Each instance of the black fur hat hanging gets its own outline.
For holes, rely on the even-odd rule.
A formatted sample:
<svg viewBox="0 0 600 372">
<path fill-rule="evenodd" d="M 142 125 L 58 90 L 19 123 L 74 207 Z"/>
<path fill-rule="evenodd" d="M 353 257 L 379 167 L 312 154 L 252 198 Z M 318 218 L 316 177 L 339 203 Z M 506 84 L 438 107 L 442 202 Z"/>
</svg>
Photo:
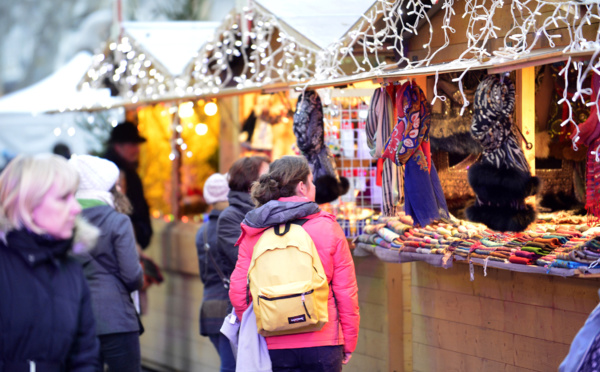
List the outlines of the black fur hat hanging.
<svg viewBox="0 0 600 372">
<path fill-rule="evenodd" d="M 475 94 L 474 111 L 471 134 L 482 146 L 483 150 L 480 160 L 468 170 L 468 180 L 477 197 L 475 203 L 466 209 L 467 218 L 472 221 L 483 223 L 493 230 L 504 231 L 524 231 L 530 223 L 535 222 L 536 214 L 534 206 L 525 203 L 525 198 L 538 192 L 540 185 L 539 178 L 531 176 L 529 166 L 512 130 L 512 118 L 515 101 L 515 85 L 509 78 L 490 75 L 480 83 Z"/>
<path fill-rule="evenodd" d="M 341 177 L 337 174 L 335 162 L 332 156 L 324 142 L 324 134 L 323 111 L 320 98 L 316 92 L 312 91 L 307 91 L 298 97 L 296 111 L 293 117 L 294 119 L 293 130 L 297 140 L 297 144 L 302 153 L 307 159 L 312 169 L 314 182 L 316 190 L 316 203 L 321 204 L 331 202 L 347 192 L 349 188 L 349 183 L 347 179 Z"/>
</svg>

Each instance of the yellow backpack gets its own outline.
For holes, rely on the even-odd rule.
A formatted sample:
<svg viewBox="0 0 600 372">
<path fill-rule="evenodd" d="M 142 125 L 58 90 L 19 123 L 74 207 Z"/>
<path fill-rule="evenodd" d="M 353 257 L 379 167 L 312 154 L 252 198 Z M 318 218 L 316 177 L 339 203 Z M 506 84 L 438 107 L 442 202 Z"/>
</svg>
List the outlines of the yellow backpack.
<svg viewBox="0 0 600 372">
<path fill-rule="evenodd" d="M 258 331 L 262 336 L 270 336 L 319 331 L 328 320 L 328 305 L 329 287 L 324 269 L 313 241 L 301 225 L 308 220 L 303 219 L 272 227 L 266 230 L 255 245 L 248 273 L 248 286 L 253 301 Z"/>
</svg>

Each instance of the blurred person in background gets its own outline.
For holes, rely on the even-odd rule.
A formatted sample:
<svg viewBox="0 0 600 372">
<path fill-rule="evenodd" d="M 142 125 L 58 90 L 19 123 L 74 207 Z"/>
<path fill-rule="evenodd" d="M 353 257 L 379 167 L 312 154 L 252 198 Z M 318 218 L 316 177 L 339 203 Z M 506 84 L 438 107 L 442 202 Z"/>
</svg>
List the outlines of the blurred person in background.
<svg viewBox="0 0 600 372">
<path fill-rule="evenodd" d="M 109 148 L 103 157 L 115 163 L 124 174 L 125 191 L 124 191 L 132 205 L 133 210 L 130 216 L 134 230 L 136 239 L 142 250 L 147 248 L 150 242 L 153 233 L 150 218 L 149 207 L 145 198 L 142 182 L 137 172 L 139 160 L 140 144 L 146 142 L 146 138 L 140 136 L 137 126 L 128 120 L 114 127 L 110 135 L 109 142 Z"/>
<path fill-rule="evenodd" d="M 109 148 L 103 157 L 115 163 L 121 171 L 120 186 L 132 205 L 132 211 L 129 215 L 132 224 L 139 250 L 138 249 L 144 272 L 144 286 L 139 293 L 139 303 L 142 314 L 146 314 L 148 310 L 147 288 L 153 284 L 159 284 L 164 280 L 159 267 L 153 260 L 143 254 L 142 250 L 146 249 L 150 243 L 153 232 L 150 217 L 149 207 L 145 198 L 142 181 L 137 172 L 139 162 L 140 144 L 146 142 L 146 138 L 140 135 L 136 124 L 130 121 L 124 121 L 113 128 L 108 142 Z"/>
<path fill-rule="evenodd" d="M 206 180 L 203 190 L 204 199 L 211 209 L 208 218 L 198 231 L 196 237 L 196 244 L 201 280 L 204 285 L 203 298 L 200 310 L 200 335 L 209 337 L 219 354 L 221 361 L 220 372 L 234 372 L 236 368 L 236 361 L 229 340 L 219 331 L 229 310 L 228 281 L 224 274 L 223 270 L 215 260 L 215 253 L 217 245 L 217 220 L 222 211 L 229 205 L 228 200 L 229 187 L 227 179 L 223 174 L 215 173 Z"/>
<path fill-rule="evenodd" d="M 85 275 L 91 290 L 93 312 L 95 316 L 97 332 L 100 342 L 100 357 L 102 364 L 106 364 L 111 372 L 132 372 L 141 370 L 140 333 L 143 329 L 130 294 L 143 286 L 143 274 L 136 247 L 132 225 L 126 213 L 130 213 L 131 207 L 125 195 L 120 193 L 118 183 L 120 171 L 114 163 L 105 159 L 88 155 L 75 155 L 68 161 L 78 172 L 80 179 L 79 187 L 75 197 L 83 209 L 82 216 L 102 232 L 95 249 L 75 256 L 83 265 Z"/>
<path fill-rule="evenodd" d="M 32 156 L 18 156 L 9 163 L 0 176 L 0 299 L 0 371 L 63 371 L 94 372 L 99 370 L 99 348 L 89 289 L 80 264 L 67 253 L 71 251 L 79 252 L 92 248 L 98 235 L 97 229 L 78 218 L 81 208 L 75 198 L 79 178 L 77 173 L 62 156 L 50 154 Z"/>
<path fill-rule="evenodd" d="M 244 219 L 245 215 L 255 207 L 251 199 L 250 192 L 253 183 L 258 180 L 260 176 L 268 172 L 270 160 L 263 156 L 252 156 L 238 159 L 230 168 L 228 174 L 228 182 L 230 190 L 228 194 L 229 205 L 221 214 L 218 219 L 217 228 L 217 261 L 221 266 L 226 277 L 229 278 L 235 267 L 238 256 L 238 248 L 235 244 L 241 234 L 241 223 Z"/>
</svg>

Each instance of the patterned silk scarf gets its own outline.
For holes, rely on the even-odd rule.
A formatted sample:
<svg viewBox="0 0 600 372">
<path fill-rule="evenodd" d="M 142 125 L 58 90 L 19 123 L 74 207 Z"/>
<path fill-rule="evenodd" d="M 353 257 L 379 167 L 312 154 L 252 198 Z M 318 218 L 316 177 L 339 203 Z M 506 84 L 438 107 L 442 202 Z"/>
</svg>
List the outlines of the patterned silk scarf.
<svg viewBox="0 0 600 372">
<path fill-rule="evenodd" d="M 398 165 L 405 165 L 404 189 L 405 205 L 405 212 L 412 217 L 416 225 L 425 226 L 436 220 L 449 217 L 448 210 L 441 186 L 435 167 L 431 162 L 429 140 L 428 136 L 431 110 L 425 95 L 417 85 L 411 82 L 406 82 L 396 90 L 396 109 L 397 123 L 384 149 L 383 157 L 389 159 Z"/>
<path fill-rule="evenodd" d="M 474 101 L 474 111 L 471 134 L 483 146 L 482 160 L 500 169 L 516 168 L 526 173 L 530 172 L 529 166 L 512 130 L 512 117 L 515 105 L 515 84 L 508 78 L 502 79 L 496 75 L 490 75 L 481 82 L 476 91 Z"/>
</svg>

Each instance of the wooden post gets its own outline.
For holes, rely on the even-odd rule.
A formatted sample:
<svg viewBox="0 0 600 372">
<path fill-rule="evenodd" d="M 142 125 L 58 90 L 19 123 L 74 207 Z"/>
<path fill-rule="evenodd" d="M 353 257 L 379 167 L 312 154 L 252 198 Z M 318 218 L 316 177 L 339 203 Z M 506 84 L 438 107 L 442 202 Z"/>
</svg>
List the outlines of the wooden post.
<svg viewBox="0 0 600 372">
<path fill-rule="evenodd" d="M 219 148 L 219 173 L 226 173 L 234 161 L 235 162 L 239 157 L 240 152 L 239 141 L 239 136 L 241 124 L 241 120 L 239 112 L 239 97 L 236 96 L 219 99 L 219 107 L 221 120 L 220 125 Z"/>
<path fill-rule="evenodd" d="M 388 341 L 389 354 L 389 371 L 397 372 L 406 371 L 412 371 L 412 336 L 411 313 L 411 264 L 385 263 L 385 279 L 387 290 Z"/>
<path fill-rule="evenodd" d="M 531 149 L 527 149 L 524 143 L 521 144 L 527 161 L 530 167 L 533 176 L 535 174 L 535 66 L 531 66 L 516 71 L 517 76 L 516 80 L 516 123 L 525 137 L 527 141 L 534 145 Z"/>
<path fill-rule="evenodd" d="M 175 145 L 171 150 L 175 152 L 175 156 L 172 161 L 171 176 L 171 211 L 176 221 L 181 217 L 180 212 L 181 191 L 180 178 L 181 159 L 182 153 L 180 146 Z M 179 124 L 180 126 L 180 118 L 177 109 L 173 115 L 172 129 L 173 135 L 172 141 L 176 144 L 178 138 L 181 138 L 181 134 L 176 129 Z"/>
</svg>

